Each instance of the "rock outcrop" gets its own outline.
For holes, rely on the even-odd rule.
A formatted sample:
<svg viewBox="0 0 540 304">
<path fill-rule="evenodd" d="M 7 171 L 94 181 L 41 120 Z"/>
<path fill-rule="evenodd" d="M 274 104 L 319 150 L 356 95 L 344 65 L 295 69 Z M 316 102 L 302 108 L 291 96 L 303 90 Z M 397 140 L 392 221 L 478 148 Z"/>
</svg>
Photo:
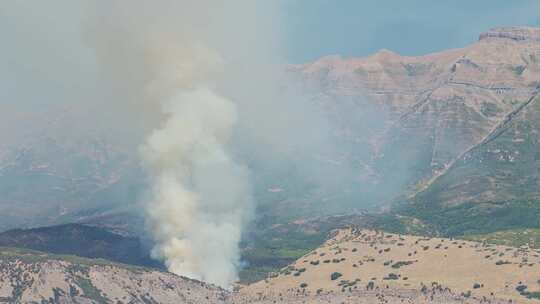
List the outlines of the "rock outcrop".
<svg viewBox="0 0 540 304">
<path fill-rule="evenodd" d="M 540 41 L 540 28 L 530 27 L 502 27 L 500 28 L 495 28 L 481 34 L 479 40 L 489 39 L 491 38 L 508 39 L 516 41 Z"/>
</svg>

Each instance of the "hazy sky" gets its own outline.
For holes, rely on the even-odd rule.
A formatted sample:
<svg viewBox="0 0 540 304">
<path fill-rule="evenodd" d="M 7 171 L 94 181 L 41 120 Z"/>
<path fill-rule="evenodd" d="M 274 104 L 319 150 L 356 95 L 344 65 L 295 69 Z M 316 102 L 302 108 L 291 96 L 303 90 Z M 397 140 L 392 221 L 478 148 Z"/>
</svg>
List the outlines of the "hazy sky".
<svg viewBox="0 0 540 304">
<path fill-rule="evenodd" d="M 282 0 L 285 7 L 284 23 L 286 44 L 289 49 L 288 60 L 294 62 L 309 61 L 325 55 L 336 54 L 347 56 L 366 56 L 382 48 L 386 48 L 407 55 L 418 55 L 446 49 L 464 46 L 476 40 L 480 33 L 492 27 L 514 25 L 523 25 L 540 26 L 540 0 L 452 0 L 448 1 L 430 0 Z"/>
<path fill-rule="evenodd" d="M 275 17 L 272 25 L 280 37 L 285 54 L 282 60 L 286 63 L 297 63 L 308 62 L 327 55 L 366 56 L 384 48 L 406 55 L 419 55 L 441 50 L 465 46 L 475 41 L 480 33 L 492 27 L 514 25 L 525 25 L 540 26 L 540 0 L 318 0 L 277 0 L 282 5 L 279 17 Z M 55 0 L 51 1 L 8 1 L 0 6 L 0 34 L 2 38 L 0 56 L 0 101 L 32 105 L 41 104 L 45 105 L 54 100 L 66 100 L 81 95 L 81 91 L 90 92 L 82 95 L 91 96 L 94 89 L 89 82 L 73 77 L 63 77 L 78 71 L 79 75 L 90 78 L 97 73 L 91 50 L 85 47 L 81 35 L 81 20 L 85 13 L 80 1 Z M 32 90 L 20 90 L 22 81 L 33 84 Z M 272 0 L 257 0 L 263 2 Z"/>
</svg>

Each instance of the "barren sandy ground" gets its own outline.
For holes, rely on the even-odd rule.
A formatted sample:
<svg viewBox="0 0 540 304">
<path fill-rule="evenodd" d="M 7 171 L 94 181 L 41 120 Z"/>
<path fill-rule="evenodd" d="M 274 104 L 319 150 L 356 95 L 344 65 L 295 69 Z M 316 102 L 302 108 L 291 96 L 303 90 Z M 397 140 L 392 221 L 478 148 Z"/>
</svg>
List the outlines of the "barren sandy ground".
<svg viewBox="0 0 540 304">
<path fill-rule="evenodd" d="M 301 258 L 294 264 L 270 276 L 267 280 L 256 283 L 242 289 L 240 293 L 251 299 L 280 298 L 280 293 L 288 298 L 298 298 L 299 303 L 303 303 L 300 295 L 304 294 L 305 303 L 347 303 L 348 297 L 357 297 L 349 303 L 376 303 L 377 294 L 384 294 L 388 303 L 409 303 L 455 303 L 474 303 L 475 299 L 489 301 L 493 303 L 539 303 L 540 300 L 529 299 L 518 291 L 534 293 L 540 290 L 540 252 L 527 248 L 518 248 L 490 245 L 476 242 L 438 238 L 426 238 L 414 236 L 406 236 L 366 230 L 346 229 L 339 232 L 318 249 Z M 335 298 L 330 302 L 323 300 L 312 300 L 317 294 L 321 297 Z M 297 303 L 288 299 L 286 303 Z M 434 292 L 434 300 L 430 298 Z"/>
</svg>

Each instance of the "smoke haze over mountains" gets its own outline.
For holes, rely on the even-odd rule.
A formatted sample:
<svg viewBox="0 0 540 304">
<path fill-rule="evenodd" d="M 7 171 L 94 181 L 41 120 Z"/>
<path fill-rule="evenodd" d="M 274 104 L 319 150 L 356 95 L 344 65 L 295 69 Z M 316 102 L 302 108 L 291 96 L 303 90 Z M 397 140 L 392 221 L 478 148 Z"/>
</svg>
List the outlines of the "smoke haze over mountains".
<svg viewBox="0 0 540 304">
<path fill-rule="evenodd" d="M 281 69 L 283 49 L 279 26 L 279 6 L 275 3 L 248 0 L 225 4 L 212 1 L 119 1 L 57 1 L 51 4 L 14 2 L 2 5 L 3 31 L 8 31 L 3 66 L 8 66 L 0 74 L 0 79 L 7 87 L 1 92 L 6 137 L 12 138 L 6 145 L 15 146 L 38 132 L 50 132 L 44 124 L 17 119 L 7 120 L 15 112 L 21 113 L 21 117 L 47 116 L 65 112 L 66 117 L 58 117 L 53 133 L 57 138 L 63 134 L 71 141 L 93 134 L 120 145 L 127 154 L 140 156 L 148 178 L 148 188 L 139 199 L 146 210 L 149 233 L 155 241 L 154 256 L 164 261 L 171 271 L 227 287 L 235 281 L 240 258 L 238 246 L 247 223 L 252 219 L 257 199 L 253 197 L 253 175 L 283 176 L 295 171 L 296 178 L 320 185 L 340 182 L 340 178 L 351 178 L 346 166 L 320 165 L 340 152 L 331 141 L 331 128 L 321 109 L 299 90 L 290 76 Z"/>
</svg>

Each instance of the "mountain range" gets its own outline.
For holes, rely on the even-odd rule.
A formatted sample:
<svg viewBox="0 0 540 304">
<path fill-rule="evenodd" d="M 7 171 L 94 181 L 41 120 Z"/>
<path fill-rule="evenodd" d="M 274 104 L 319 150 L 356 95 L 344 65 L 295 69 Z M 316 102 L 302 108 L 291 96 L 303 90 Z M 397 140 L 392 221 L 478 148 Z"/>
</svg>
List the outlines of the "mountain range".
<svg viewBox="0 0 540 304">
<path fill-rule="evenodd" d="M 317 189 L 290 176 L 267 176 L 256 183 L 257 217 L 245 237 L 241 250 L 247 265 L 242 272 L 243 283 L 265 279 L 267 273 L 281 269 L 321 245 L 334 229 L 352 225 L 362 228 L 379 229 L 395 233 L 464 238 L 510 246 L 539 247 L 540 238 L 540 28 L 522 27 L 503 27 L 480 34 L 478 41 L 466 47 L 413 57 L 402 56 L 386 49 L 365 58 L 324 57 L 309 63 L 286 66 L 286 70 L 299 84 L 307 96 L 323 110 L 332 128 L 333 143 L 337 147 L 332 159 L 321 159 L 321 166 L 337 166 L 353 173 L 347 183 L 326 189 Z M 162 267 L 151 262 L 146 248 L 140 240 L 144 224 L 141 209 L 141 198 L 144 194 L 145 178 L 133 149 L 108 137 L 107 131 L 97 124 L 84 132 L 66 132 L 80 114 L 77 109 L 51 109 L 41 112 L 15 112 L 7 106 L 0 106 L 0 134 L 5 140 L 0 143 L 0 232 L 0 246 L 10 247 L 3 252 L 13 257 L 13 246 L 55 255 L 74 255 L 142 266 Z M 58 262 L 53 268 L 69 275 L 59 281 L 75 282 L 82 272 L 72 272 L 72 267 Z M 75 295 L 89 294 L 83 287 L 91 278 L 84 275 L 82 281 L 74 285 Z M 65 287 L 58 295 L 36 296 L 48 300 L 68 294 L 70 288 Z M 8 130 L 14 121 L 25 126 L 15 135 Z M 63 224 L 74 224 L 27 230 L 8 230 Z M 34 257 L 45 253 L 25 251 L 34 264 Z M 223 292 L 209 287 L 213 297 Z M 141 301 L 144 296 L 138 293 L 131 296 Z M 23 296 L 10 291 L 8 298 Z M 290 182 L 290 188 L 282 186 Z"/>
</svg>

